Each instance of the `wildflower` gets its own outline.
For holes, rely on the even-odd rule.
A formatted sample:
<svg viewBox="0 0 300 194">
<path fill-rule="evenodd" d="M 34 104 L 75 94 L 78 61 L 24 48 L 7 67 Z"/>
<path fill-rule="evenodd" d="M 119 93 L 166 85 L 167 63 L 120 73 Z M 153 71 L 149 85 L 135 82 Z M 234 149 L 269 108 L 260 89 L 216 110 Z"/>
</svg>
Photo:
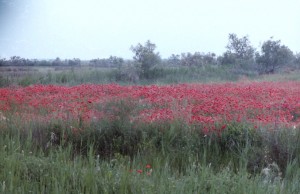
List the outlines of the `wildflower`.
<svg viewBox="0 0 300 194">
<path fill-rule="evenodd" d="M 135 171 L 137 171 L 137 173 L 142 174 L 143 172 L 143 170 L 139 169 Z"/>
<path fill-rule="evenodd" d="M 149 164 L 147 164 L 146 167 L 147 169 L 151 169 L 151 165 Z"/>
</svg>

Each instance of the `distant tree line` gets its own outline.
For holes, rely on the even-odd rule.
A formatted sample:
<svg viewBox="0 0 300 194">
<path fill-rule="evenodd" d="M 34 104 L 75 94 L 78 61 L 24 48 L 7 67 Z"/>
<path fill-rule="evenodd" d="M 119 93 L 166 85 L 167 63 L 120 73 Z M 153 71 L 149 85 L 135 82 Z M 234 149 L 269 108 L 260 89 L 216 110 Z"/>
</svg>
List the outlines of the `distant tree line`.
<svg viewBox="0 0 300 194">
<path fill-rule="evenodd" d="M 0 59 L 0 66 L 79 66 L 83 63 L 82 62 L 81 60 L 77 58 L 71 59 L 61 60 L 58 56 L 56 59 L 52 60 L 44 60 L 32 59 L 28 59 L 22 58 L 18 56 L 13 56 L 9 58 L 11 59 L 6 59 L 4 58 Z"/>
<path fill-rule="evenodd" d="M 295 69 L 300 67 L 300 53 L 294 53 L 286 46 L 282 44 L 280 40 L 274 40 L 272 37 L 268 40 L 263 42 L 260 49 L 258 50 L 252 46 L 248 36 L 239 37 L 233 33 L 228 35 L 228 43 L 226 46 L 226 50 L 222 55 L 218 56 L 214 53 L 206 53 L 200 52 L 190 53 L 172 54 L 168 59 L 162 59 L 158 51 L 156 53 L 156 45 L 149 40 L 142 45 L 139 43 L 135 46 L 131 46 L 130 49 L 133 53 L 133 59 L 129 60 L 125 60 L 121 57 L 111 56 L 109 58 L 97 59 L 93 59 L 86 61 L 82 61 L 78 58 L 62 60 L 58 58 L 50 60 L 25 59 L 18 56 L 14 56 L 9 59 L 0 58 L 0 66 L 70 66 L 79 67 L 82 65 L 88 65 L 92 67 L 101 67 L 118 68 L 120 72 L 120 79 L 123 79 L 124 75 L 129 74 L 133 77 L 138 77 L 147 79 L 150 78 L 159 71 L 158 68 L 167 67 L 178 67 L 182 66 L 187 67 L 224 66 L 232 66 L 234 70 L 246 72 L 249 71 L 256 72 L 260 74 L 265 74 L 274 73 L 283 68 L 288 68 Z"/>
</svg>

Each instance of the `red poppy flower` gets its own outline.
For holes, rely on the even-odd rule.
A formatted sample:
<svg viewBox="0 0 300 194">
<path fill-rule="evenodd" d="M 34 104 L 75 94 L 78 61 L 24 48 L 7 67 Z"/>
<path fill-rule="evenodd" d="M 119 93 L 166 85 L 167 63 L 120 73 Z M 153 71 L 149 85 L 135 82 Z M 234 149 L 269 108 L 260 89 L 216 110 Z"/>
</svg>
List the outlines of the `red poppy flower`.
<svg viewBox="0 0 300 194">
<path fill-rule="evenodd" d="M 146 167 L 147 169 L 151 169 L 151 165 L 149 164 L 147 164 Z"/>
</svg>

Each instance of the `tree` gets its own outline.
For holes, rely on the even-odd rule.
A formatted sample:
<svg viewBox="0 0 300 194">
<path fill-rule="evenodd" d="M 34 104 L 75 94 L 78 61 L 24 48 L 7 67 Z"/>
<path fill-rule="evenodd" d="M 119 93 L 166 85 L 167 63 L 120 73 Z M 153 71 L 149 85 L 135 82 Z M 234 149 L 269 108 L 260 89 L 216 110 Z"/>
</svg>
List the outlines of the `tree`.
<svg viewBox="0 0 300 194">
<path fill-rule="evenodd" d="M 6 62 L 6 59 L 4 58 L 0 58 L 0 66 L 4 66 Z"/>
<path fill-rule="evenodd" d="M 58 57 L 56 59 L 52 61 L 52 66 L 58 66 L 63 65 L 63 64 L 62 60 Z"/>
<path fill-rule="evenodd" d="M 294 56 L 295 60 L 295 65 L 296 63 L 297 67 L 300 67 L 300 53 L 295 54 L 295 58 Z"/>
<path fill-rule="evenodd" d="M 253 64 L 254 62 L 254 57 L 255 49 L 252 47 L 250 42 L 248 36 L 245 36 L 241 38 L 238 38 L 236 34 L 232 33 L 230 34 L 229 35 L 229 41 L 226 47 L 227 50 L 223 55 L 221 62 L 223 64 L 233 64 L 245 66 L 246 65 Z"/>
<path fill-rule="evenodd" d="M 134 53 L 134 57 L 133 58 L 135 63 L 140 70 L 140 75 L 146 79 L 151 77 L 151 69 L 156 65 L 160 64 L 161 62 L 161 58 L 159 54 L 160 53 L 155 53 L 156 45 L 148 40 L 144 45 L 144 46 L 139 43 L 135 46 L 131 46 L 130 50 Z"/>
<path fill-rule="evenodd" d="M 261 66 L 264 73 L 273 73 L 279 68 L 292 62 L 294 56 L 292 51 L 286 46 L 285 45 L 281 45 L 281 41 L 279 40 L 275 41 L 271 36 L 270 40 L 266 41 L 262 44 L 261 51 L 260 53 L 256 52 L 256 59 L 257 63 Z"/>
<path fill-rule="evenodd" d="M 22 58 L 19 56 L 13 56 L 11 57 L 10 58 L 10 64 L 16 66 L 25 66 L 26 64 L 26 59 Z"/>
<path fill-rule="evenodd" d="M 189 52 L 187 53 L 181 53 L 181 58 L 180 63 L 182 66 L 193 67 L 191 66 L 196 66 L 197 61 L 201 61 L 201 57 L 197 56 L 197 54 L 194 55 Z"/>
<path fill-rule="evenodd" d="M 203 63 L 206 65 L 215 65 L 217 64 L 217 60 L 216 55 L 215 53 L 209 53 L 211 52 L 204 54 L 203 55 Z"/>
<path fill-rule="evenodd" d="M 172 54 L 167 60 L 167 64 L 171 65 L 172 66 L 179 66 L 180 64 L 180 55 L 176 54 L 178 55 Z"/>
<path fill-rule="evenodd" d="M 124 59 L 120 57 L 112 56 L 111 55 L 108 59 L 110 66 L 111 67 L 116 67 L 121 68 L 121 67 L 124 63 Z"/>
<path fill-rule="evenodd" d="M 68 60 L 68 65 L 73 66 L 80 66 L 81 64 L 81 60 L 78 58 L 73 58 L 73 60 L 69 59 L 71 60 Z"/>
</svg>

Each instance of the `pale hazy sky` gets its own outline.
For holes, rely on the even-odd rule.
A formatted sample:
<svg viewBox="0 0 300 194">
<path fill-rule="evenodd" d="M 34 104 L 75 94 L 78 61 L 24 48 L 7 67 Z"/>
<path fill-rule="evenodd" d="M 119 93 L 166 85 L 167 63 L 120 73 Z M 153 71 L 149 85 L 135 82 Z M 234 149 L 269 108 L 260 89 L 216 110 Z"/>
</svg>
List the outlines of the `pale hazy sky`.
<svg viewBox="0 0 300 194">
<path fill-rule="evenodd" d="M 273 36 L 275 40 L 279 39 L 294 52 L 300 52 L 300 0 L 147 0 L 22 0 L 0 0 L 0 57 L 8 58 L 15 55 L 27 58 L 79 58 L 84 59 L 105 58 L 111 55 L 127 58 L 132 58 L 132 53 L 129 49 L 131 45 L 145 42 L 149 39 L 157 45 L 157 50 L 165 59 L 172 54 L 179 54 L 183 52 L 214 52 L 219 55 L 225 51 L 229 33 L 235 33 L 240 37 L 248 35 L 253 46 L 258 48 L 262 42 Z"/>
</svg>

